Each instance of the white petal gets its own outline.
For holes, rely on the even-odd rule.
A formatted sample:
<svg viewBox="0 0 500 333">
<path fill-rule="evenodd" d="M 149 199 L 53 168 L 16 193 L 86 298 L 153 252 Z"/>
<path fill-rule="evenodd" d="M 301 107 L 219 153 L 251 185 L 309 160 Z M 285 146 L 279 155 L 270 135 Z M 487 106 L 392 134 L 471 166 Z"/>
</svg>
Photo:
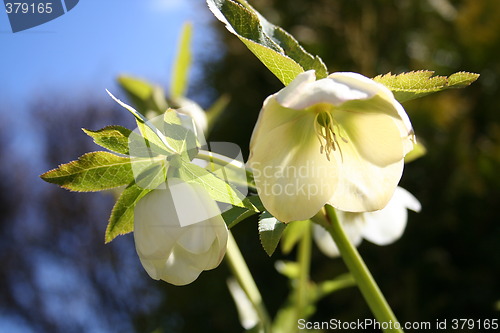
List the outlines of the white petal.
<svg viewBox="0 0 500 333">
<path fill-rule="evenodd" d="M 220 211 L 215 202 L 201 185 L 194 183 L 187 183 L 176 178 L 168 179 L 168 187 L 172 196 L 174 206 L 180 226 L 189 226 L 209 219 L 220 215 Z"/>
<path fill-rule="evenodd" d="M 285 222 L 310 218 L 320 210 L 335 191 L 337 180 L 335 161 L 328 161 L 325 156 L 320 154 L 320 146 L 314 131 L 314 113 L 285 108 L 279 105 L 275 98 L 271 97 L 266 100 L 253 133 L 250 145 L 251 152 L 248 164 L 254 170 L 254 176 L 260 197 L 266 209 L 280 221 Z"/>
<path fill-rule="evenodd" d="M 378 245 L 384 245 L 392 243 L 401 237 L 406 226 L 407 220 L 407 208 L 417 212 L 420 211 L 421 206 L 417 199 L 411 194 L 401 187 L 397 187 L 394 195 L 386 207 L 379 211 L 365 213 L 364 215 L 366 223 L 362 231 L 362 234 L 364 238 Z"/>
<path fill-rule="evenodd" d="M 137 251 L 139 256 L 158 257 L 163 257 L 171 251 L 177 239 L 182 233 L 170 193 L 168 190 L 153 190 L 139 201 L 134 210 L 134 237 Z"/>
<path fill-rule="evenodd" d="M 308 108 L 316 104 L 323 103 L 334 105 L 339 105 L 350 100 L 366 99 L 375 95 L 369 91 L 365 91 L 330 78 L 321 79 L 314 82 L 314 72 L 308 71 L 299 75 L 290 85 L 276 94 L 276 98 L 281 105 L 293 109 L 300 110 Z"/>
<path fill-rule="evenodd" d="M 142 265 L 151 277 L 155 279 L 160 279 L 175 285 L 185 285 L 192 282 L 205 270 L 209 270 L 217 267 L 220 263 L 224 255 L 226 249 L 227 233 L 227 228 L 224 233 L 225 237 L 216 237 L 210 247 L 206 252 L 198 254 L 194 254 L 188 251 L 183 247 L 179 245 L 174 246 L 173 250 L 169 255 L 162 258 L 148 258 L 140 257 Z"/>
<path fill-rule="evenodd" d="M 302 91 L 306 89 L 311 83 L 315 82 L 316 78 L 314 69 L 298 74 L 296 77 L 289 85 L 282 89 L 276 94 L 271 96 L 277 99 L 278 103 L 285 107 L 296 109 L 299 109 L 294 106 L 297 100 L 297 91 Z"/>
<path fill-rule="evenodd" d="M 188 184 L 178 179 L 173 178 L 168 180 L 168 186 L 166 190 L 154 190 L 139 201 L 135 208 L 135 222 L 134 238 L 137 252 L 144 268 L 153 279 L 161 279 L 173 284 L 182 285 L 190 283 L 196 279 L 202 271 L 218 267 L 226 251 L 228 233 L 226 225 L 221 216 L 217 215 L 195 224 L 189 224 L 182 226 L 177 216 L 189 216 L 179 210 L 195 210 L 205 214 L 212 215 L 215 211 L 219 212 L 216 204 L 201 186 Z M 179 203 L 173 204 L 175 196 L 189 201 L 190 205 Z"/>
<path fill-rule="evenodd" d="M 343 135 L 348 142 L 339 141 L 340 149 L 334 154 L 339 170 L 339 178 L 336 190 L 328 202 L 333 206 L 341 211 L 358 212 L 373 211 L 385 207 L 390 199 L 402 175 L 404 164 L 402 150 L 402 143 L 397 132 L 390 119 L 384 120 L 383 116 L 377 115 L 357 114 L 352 116 L 351 122 L 347 127 Z M 371 124 L 381 125 L 376 129 L 370 129 Z"/>
</svg>

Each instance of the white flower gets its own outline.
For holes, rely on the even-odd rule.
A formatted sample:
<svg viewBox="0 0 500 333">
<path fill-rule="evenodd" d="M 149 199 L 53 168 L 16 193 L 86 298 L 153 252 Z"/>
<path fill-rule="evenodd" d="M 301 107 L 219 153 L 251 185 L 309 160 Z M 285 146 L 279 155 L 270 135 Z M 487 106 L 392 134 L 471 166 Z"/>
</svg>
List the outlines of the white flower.
<svg viewBox="0 0 500 333">
<path fill-rule="evenodd" d="M 402 175 L 404 156 L 413 149 L 414 137 L 410 121 L 402 106 L 396 101 L 390 90 L 381 84 L 356 73 L 334 73 L 316 82 L 315 71 L 307 71 L 298 75 L 292 83 L 277 93 L 267 98 L 261 111 L 251 139 L 249 165 L 253 170 L 258 192 L 266 209 L 279 220 L 285 222 L 308 219 L 313 216 L 327 203 L 340 210 L 354 212 L 374 211 L 383 208 L 391 197 Z"/>
<path fill-rule="evenodd" d="M 342 212 L 337 210 L 337 217 L 342 224 L 347 235 L 351 242 L 356 246 L 360 244 L 363 238 L 377 245 L 386 245 L 392 243 L 401 237 L 406 226 L 407 220 L 407 209 L 417 212 L 421 211 L 421 206 L 418 200 L 410 193 L 401 187 L 397 187 L 392 198 L 386 207 L 381 210 L 373 212 L 357 213 Z M 335 257 L 339 255 L 339 251 L 330 234 L 321 225 L 313 224 L 313 233 L 315 241 L 321 251 L 325 254 L 331 257 Z"/>
<path fill-rule="evenodd" d="M 228 233 L 226 225 L 215 202 L 201 185 L 188 183 L 176 178 L 170 178 L 166 189 L 154 190 L 141 199 L 135 207 L 134 228 L 134 238 L 137 252 L 144 268 L 153 279 L 160 279 L 175 285 L 185 285 L 194 281 L 202 271 L 216 268 L 220 263 L 226 251 Z"/>
</svg>

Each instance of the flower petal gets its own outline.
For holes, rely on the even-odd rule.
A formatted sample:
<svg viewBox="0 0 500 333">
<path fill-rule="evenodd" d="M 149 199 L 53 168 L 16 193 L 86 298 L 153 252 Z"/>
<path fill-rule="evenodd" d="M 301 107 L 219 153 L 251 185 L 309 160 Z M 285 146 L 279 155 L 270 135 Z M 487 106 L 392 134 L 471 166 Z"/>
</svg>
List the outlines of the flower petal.
<svg viewBox="0 0 500 333">
<path fill-rule="evenodd" d="M 390 122 L 379 115 L 364 115 L 356 114 L 351 117 L 342 135 L 348 142 L 339 141 L 340 148 L 333 155 L 337 161 L 339 177 L 335 191 L 329 201 L 331 205 L 340 210 L 351 212 L 362 212 L 378 210 L 386 206 L 390 199 L 402 175 L 404 164 L 402 152 L 402 144 L 396 129 Z M 374 129 L 370 128 L 372 124 L 378 124 L 378 128 Z"/>
<path fill-rule="evenodd" d="M 302 110 L 310 107 L 316 104 L 325 103 L 337 106 L 349 100 L 366 99 L 371 97 L 375 94 L 370 94 L 370 90 L 368 92 L 332 79 L 327 78 L 316 81 L 314 71 L 308 71 L 298 75 L 296 79 L 288 86 L 276 94 L 276 98 L 282 106 L 298 110 Z"/>
<path fill-rule="evenodd" d="M 134 212 L 134 237 L 137 251 L 140 257 L 148 256 L 149 257 L 157 257 L 161 258 L 170 253 L 177 239 L 182 233 L 173 202 L 170 191 L 166 190 L 154 190 L 141 199 L 135 207 Z"/>
<path fill-rule="evenodd" d="M 392 243 L 401 237 L 404 231 L 407 221 L 407 208 L 417 212 L 420 211 L 421 207 L 419 201 L 410 193 L 401 187 L 397 187 L 394 195 L 386 207 L 379 211 L 364 213 L 365 223 L 362 232 L 363 237 L 373 243 L 380 245 L 384 245 Z"/>
<path fill-rule="evenodd" d="M 135 222 L 134 238 L 137 252 L 144 268 L 153 279 L 160 279 L 176 285 L 182 285 L 190 283 L 196 279 L 203 270 L 213 269 L 219 265 L 226 251 L 228 233 L 226 225 L 216 204 L 201 186 L 186 183 L 179 179 L 173 178 L 168 180 L 168 186 L 166 190 L 154 190 L 139 201 L 135 208 Z M 193 218 L 207 218 L 200 222 L 190 223 Z M 199 212 L 196 214 L 187 214 L 185 210 Z"/>
<path fill-rule="evenodd" d="M 333 194 L 337 183 L 337 175 L 334 161 L 328 161 L 324 155 L 320 155 L 320 145 L 315 134 L 314 123 L 315 113 L 295 110 L 282 107 L 272 95 L 265 103 L 251 139 L 249 165 L 254 170 L 254 176 L 259 195 L 266 209 L 279 220 L 283 222 L 307 219 L 315 215 Z"/>
</svg>

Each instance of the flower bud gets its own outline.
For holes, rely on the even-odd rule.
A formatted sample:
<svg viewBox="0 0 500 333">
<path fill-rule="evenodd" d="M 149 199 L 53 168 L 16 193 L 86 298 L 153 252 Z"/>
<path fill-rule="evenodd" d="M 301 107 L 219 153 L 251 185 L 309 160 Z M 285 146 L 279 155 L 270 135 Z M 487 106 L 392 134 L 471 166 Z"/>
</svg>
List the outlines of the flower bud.
<svg viewBox="0 0 500 333">
<path fill-rule="evenodd" d="M 176 178 L 168 179 L 167 188 L 154 190 L 141 199 L 135 207 L 134 218 L 134 236 L 135 244 L 141 263 L 151 278 L 158 280 L 160 279 L 175 285 L 185 285 L 194 281 L 202 271 L 216 268 L 220 263 L 225 253 L 228 235 L 226 224 L 220 215 L 220 211 L 216 203 L 201 185 L 188 183 Z"/>
</svg>

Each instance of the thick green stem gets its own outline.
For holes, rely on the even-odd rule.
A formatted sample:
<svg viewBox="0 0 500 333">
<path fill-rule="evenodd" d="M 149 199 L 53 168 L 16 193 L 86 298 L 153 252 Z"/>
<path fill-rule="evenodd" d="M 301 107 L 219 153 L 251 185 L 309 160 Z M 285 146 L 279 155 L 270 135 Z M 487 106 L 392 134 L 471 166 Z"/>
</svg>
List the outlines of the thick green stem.
<svg viewBox="0 0 500 333">
<path fill-rule="evenodd" d="M 352 244 L 346 235 L 341 224 L 338 219 L 334 208 L 329 205 L 325 205 L 327 220 L 323 224 L 334 240 L 340 252 L 345 263 L 356 281 L 361 292 L 377 321 L 389 327 L 388 329 L 384 329 L 384 332 L 403 332 L 402 329 L 395 328 L 399 323 L 364 262 L 357 250 Z"/>
<path fill-rule="evenodd" d="M 308 297 L 310 278 L 309 276 L 311 259 L 311 246 L 312 246 L 310 221 L 301 221 L 298 223 L 307 223 L 308 227 L 304 229 L 304 233 L 299 245 L 298 252 L 299 274 L 296 298 L 296 323 L 300 319 L 304 319 L 306 314 L 306 308 L 308 305 Z"/>
<path fill-rule="evenodd" d="M 265 333 L 271 333 L 271 321 L 262 299 L 261 295 L 245 261 L 231 232 L 229 231 L 227 250 L 225 258 L 226 259 L 233 274 L 255 309 L 260 320 L 264 328 Z"/>
</svg>

